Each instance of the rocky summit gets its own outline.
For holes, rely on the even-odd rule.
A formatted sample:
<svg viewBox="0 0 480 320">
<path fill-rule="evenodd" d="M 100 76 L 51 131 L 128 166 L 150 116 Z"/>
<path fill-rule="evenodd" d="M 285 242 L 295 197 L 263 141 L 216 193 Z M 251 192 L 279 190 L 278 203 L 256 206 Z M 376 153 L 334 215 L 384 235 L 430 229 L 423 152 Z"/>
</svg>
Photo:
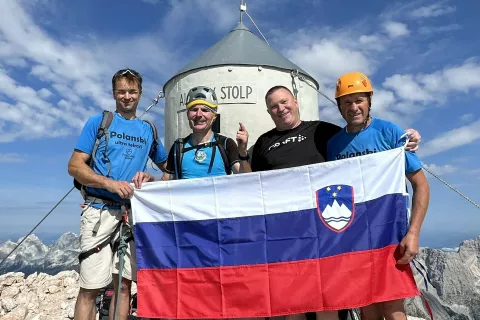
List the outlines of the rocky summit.
<svg viewBox="0 0 480 320">
<path fill-rule="evenodd" d="M 20 320 L 72 319 L 75 301 L 78 291 L 78 274 L 75 270 L 78 266 L 78 237 L 72 233 L 62 235 L 52 246 L 45 246 L 36 236 L 30 236 L 2 268 L 0 279 L 0 319 L 5 320 L 22 319 Z M 416 267 L 412 264 L 417 283 L 424 297 L 409 299 L 406 304 L 409 320 L 430 319 L 423 300 L 428 301 L 436 320 L 480 320 L 480 237 L 462 242 L 458 248 L 453 250 L 422 248 L 415 262 Z M 4 258 L 16 243 L 8 241 L 0 245 L 0 259 Z"/>
<path fill-rule="evenodd" d="M 480 237 L 474 240 L 467 240 L 461 243 L 457 250 L 443 250 L 426 248 L 422 249 L 417 258 L 418 262 L 415 271 L 418 285 L 433 311 L 435 319 L 472 320 L 480 320 Z M 409 313 L 423 317 L 427 317 L 423 301 L 418 297 L 409 301 L 407 306 Z M 421 269 L 423 264 L 425 270 Z"/>
<path fill-rule="evenodd" d="M 75 271 L 63 271 L 54 276 L 43 273 L 38 274 L 34 273 L 25 278 L 24 273 L 10 273 L 0 276 L 0 319 L 5 320 L 20 320 L 27 319 L 31 320 L 64 319 L 73 319 L 75 302 L 78 292 L 78 273 Z"/>
</svg>

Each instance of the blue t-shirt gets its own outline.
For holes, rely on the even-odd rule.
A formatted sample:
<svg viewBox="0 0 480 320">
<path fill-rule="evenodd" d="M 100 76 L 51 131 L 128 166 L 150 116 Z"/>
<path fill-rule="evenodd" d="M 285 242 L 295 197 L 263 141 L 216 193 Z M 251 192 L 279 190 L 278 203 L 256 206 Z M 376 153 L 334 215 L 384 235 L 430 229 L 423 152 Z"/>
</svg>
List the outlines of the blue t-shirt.
<svg viewBox="0 0 480 320">
<path fill-rule="evenodd" d="M 391 122 L 375 118 L 372 118 L 370 125 L 363 130 L 358 132 L 348 133 L 344 128 L 328 141 L 327 150 L 327 155 L 328 161 L 337 160 L 365 155 L 392 149 L 402 146 L 405 142 L 405 139 L 400 137 L 406 133 L 397 125 Z M 423 167 L 417 155 L 413 152 L 406 151 L 406 173 L 412 173 L 417 171 Z"/>
<path fill-rule="evenodd" d="M 182 161 L 182 179 L 188 179 L 197 178 L 226 175 L 224 163 L 218 146 L 215 146 L 215 156 L 210 173 L 208 172 L 212 156 L 213 147 L 204 147 L 199 149 L 195 148 L 184 153 Z M 184 147 L 186 149 L 192 147 L 191 138 L 189 138 Z M 211 142 L 215 141 L 213 136 L 212 136 Z"/>
<path fill-rule="evenodd" d="M 116 112 L 114 112 L 113 120 L 106 135 L 101 138 L 94 161 L 93 171 L 114 180 L 130 182 L 136 172 L 145 171 L 148 158 L 150 157 L 154 163 L 162 163 L 168 158 L 164 147 L 162 143 L 158 140 L 158 146 L 155 154 L 150 155 L 152 145 L 154 141 L 153 131 L 150 125 L 146 122 L 138 118 L 131 120 L 126 119 Z M 102 120 L 102 114 L 91 116 L 85 125 L 75 147 L 76 150 L 92 155 L 95 139 Z M 113 200 L 120 201 L 121 197 L 104 189 L 86 187 L 88 193 L 108 198 Z M 107 136 L 108 134 L 108 148 L 106 148 Z M 105 149 L 107 152 L 105 156 Z"/>
</svg>

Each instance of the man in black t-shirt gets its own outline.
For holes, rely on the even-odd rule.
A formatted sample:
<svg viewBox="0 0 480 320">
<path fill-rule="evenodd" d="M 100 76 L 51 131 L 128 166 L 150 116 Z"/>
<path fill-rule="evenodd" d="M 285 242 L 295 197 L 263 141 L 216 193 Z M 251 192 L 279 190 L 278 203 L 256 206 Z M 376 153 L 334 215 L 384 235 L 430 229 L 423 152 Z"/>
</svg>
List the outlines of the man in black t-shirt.
<svg viewBox="0 0 480 320">
<path fill-rule="evenodd" d="M 324 121 L 301 121 L 299 117 L 299 112 L 298 103 L 289 89 L 283 86 L 275 86 L 268 91 L 265 97 L 268 112 L 275 124 L 275 128 L 261 135 L 257 140 L 253 148 L 252 161 L 252 171 L 261 171 L 295 167 L 299 166 L 325 162 L 327 157 L 327 143 L 330 138 L 342 129 L 341 127 Z M 412 129 L 407 129 L 411 134 L 409 143 L 406 148 L 411 151 L 416 151 L 421 138 L 418 132 Z"/>
<path fill-rule="evenodd" d="M 255 144 L 253 151 L 252 162 L 252 171 L 260 171 L 287 168 L 324 162 L 326 161 L 327 141 L 342 129 L 334 124 L 322 121 L 301 121 L 298 125 L 292 129 L 280 130 L 275 128 L 261 135 Z"/>
<path fill-rule="evenodd" d="M 283 86 L 275 86 L 268 91 L 265 97 L 268 112 L 275 124 L 275 128 L 261 135 L 257 140 L 253 148 L 251 167 L 253 172 L 288 168 L 325 162 L 327 158 L 327 141 L 342 129 L 338 126 L 324 121 L 300 121 L 298 103 L 289 89 Z M 338 311 L 316 312 L 316 320 L 327 320 L 348 319 L 347 310 Z M 418 149 L 418 144 L 421 138 L 417 131 L 408 129 L 411 133 L 410 141 L 406 148 L 414 151 Z M 287 316 L 287 320 L 299 320 L 303 315 Z M 307 320 L 315 320 L 315 313 L 307 313 Z"/>
</svg>

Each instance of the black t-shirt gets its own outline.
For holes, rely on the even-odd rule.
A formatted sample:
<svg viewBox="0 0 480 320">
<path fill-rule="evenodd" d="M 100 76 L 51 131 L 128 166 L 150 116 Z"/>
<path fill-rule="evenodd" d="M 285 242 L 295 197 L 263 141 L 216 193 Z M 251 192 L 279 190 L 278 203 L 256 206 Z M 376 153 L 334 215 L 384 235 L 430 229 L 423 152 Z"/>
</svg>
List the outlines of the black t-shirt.
<svg viewBox="0 0 480 320">
<path fill-rule="evenodd" d="M 340 131 L 341 127 L 335 125 L 327 122 L 319 121 L 303 121 L 300 125 L 292 130 L 280 131 L 275 128 L 261 135 L 257 140 L 254 146 L 252 157 L 252 171 L 261 171 L 288 168 L 324 162 L 327 157 L 327 144 L 330 138 Z M 348 310 L 341 310 L 339 313 L 339 319 L 343 320 L 348 319 Z M 306 314 L 307 320 L 315 320 L 316 314 L 312 312 Z"/>
<path fill-rule="evenodd" d="M 275 128 L 261 135 L 255 143 L 252 156 L 252 171 L 261 171 L 288 168 L 318 163 L 325 162 L 327 158 L 327 141 L 342 129 L 331 123 L 320 121 L 303 121 L 300 125 L 295 128 L 290 130 L 280 131 Z"/>
</svg>

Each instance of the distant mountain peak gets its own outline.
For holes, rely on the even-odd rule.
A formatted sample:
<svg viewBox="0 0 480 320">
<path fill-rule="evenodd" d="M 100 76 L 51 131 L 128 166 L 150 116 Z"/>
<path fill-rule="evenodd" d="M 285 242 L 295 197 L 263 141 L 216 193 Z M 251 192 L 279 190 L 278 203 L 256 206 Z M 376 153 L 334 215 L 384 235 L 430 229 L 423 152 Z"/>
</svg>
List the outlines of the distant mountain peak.
<svg viewBox="0 0 480 320">
<path fill-rule="evenodd" d="M 80 249 L 79 236 L 72 232 L 67 232 L 59 237 L 52 246 L 45 245 L 35 234 L 29 235 L 25 240 L 9 257 L 0 268 L 0 274 L 8 272 L 22 272 L 28 275 L 35 272 L 42 272 L 50 274 L 54 274 L 64 270 L 78 270 L 78 256 Z M 0 259 L 4 258 L 25 238 L 21 236 L 16 243 L 8 240 L 0 245 Z"/>
</svg>

